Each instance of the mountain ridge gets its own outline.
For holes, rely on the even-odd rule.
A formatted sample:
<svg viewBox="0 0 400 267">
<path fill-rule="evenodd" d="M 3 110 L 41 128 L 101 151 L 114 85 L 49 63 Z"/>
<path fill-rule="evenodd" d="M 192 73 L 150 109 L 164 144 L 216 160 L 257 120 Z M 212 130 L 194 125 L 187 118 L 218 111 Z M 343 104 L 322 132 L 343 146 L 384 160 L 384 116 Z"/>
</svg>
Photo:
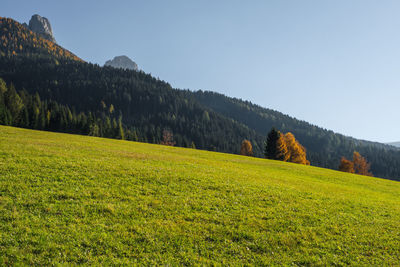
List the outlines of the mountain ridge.
<svg viewBox="0 0 400 267">
<path fill-rule="evenodd" d="M 116 56 L 112 59 L 105 62 L 104 66 L 108 66 L 116 68 L 120 68 L 125 69 L 138 71 L 138 65 L 128 57 L 124 55 L 120 56 Z"/>
<path fill-rule="evenodd" d="M 0 75 L 9 83 L 13 83 L 18 90 L 26 89 L 30 94 L 38 93 L 43 100 L 54 100 L 63 105 L 67 105 L 76 112 L 103 112 L 105 106 L 113 105 L 114 112 L 120 116 L 124 125 L 139 136 L 141 141 L 159 144 L 164 129 L 172 130 L 177 145 L 189 147 L 193 141 L 197 148 L 239 154 L 240 144 L 243 139 L 249 139 L 257 156 L 262 157 L 266 132 L 273 126 L 284 132 L 291 131 L 306 148 L 308 157 L 312 165 L 328 168 L 336 169 L 342 156 L 350 158 L 356 149 L 372 163 L 372 171 L 377 176 L 393 179 L 400 179 L 400 153 L 391 146 L 354 139 L 293 118 L 280 112 L 254 105 L 250 102 L 228 97 L 217 93 L 206 91 L 193 91 L 174 89 L 167 83 L 142 72 L 110 68 L 104 68 L 97 65 L 75 60 L 71 61 L 69 57 L 62 57 L 56 53 L 50 53 L 40 47 L 33 47 L 31 53 L 25 53 L 24 49 L 15 55 L 9 50 L 9 46 L 0 46 L 0 51 L 3 58 L 0 68 Z M 59 59 L 55 63 L 54 58 Z"/>
</svg>

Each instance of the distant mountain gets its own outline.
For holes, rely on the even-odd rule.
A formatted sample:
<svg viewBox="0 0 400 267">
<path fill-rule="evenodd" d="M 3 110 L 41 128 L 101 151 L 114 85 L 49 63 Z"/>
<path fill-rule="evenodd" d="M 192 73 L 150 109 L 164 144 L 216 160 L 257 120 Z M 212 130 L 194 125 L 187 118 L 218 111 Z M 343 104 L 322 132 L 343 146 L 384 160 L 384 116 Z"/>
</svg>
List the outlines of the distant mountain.
<svg viewBox="0 0 400 267">
<path fill-rule="evenodd" d="M 177 146 L 189 147 L 194 144 L 197 148 L 239 154 L 241 142 L 245 139 L 251 140 L 255 156 L 262 157 L 267 132 L 273 127 L 285 132 L 291 131 L 307 150 L 307 156 L 313 166 L 337 169 L 342 155 L 351 159 L 353 151 L 358 151 L 370 162 L 373 174 L 379 177 L 400 180 L 400 150 L 388 145 L 360 140 L 335 133 L 276 111 L 255 105 L 250 102 L 207 91 L 193 91 L 173 89 L 169 84 L 142 72 L 100 66 L 84 62 L 66 50 L 30 31 L 11 19 L 0 19 L 0 77 L 19 91 L 24 99 L 33 107 L 20 114 L 6 115 L 7 123 L 14 120 L 16 126 L 110 137 L 118 136 L 118 128 L 123 127 L 126 139 L 160 144 L 164 130 L 171 131 Z M 46 126 L 52 119 L 55 125 Z M 53 111 L 59 117 L 53 118 Z"/>
<path fill-rule="evenodd" d="M 106 66 L 110 66 L 116 68 L 120 68 L 125 69 L 138 71 L 138 65 L 128 57 L 124 55 L 121 56 L 117 56 L 112 59 L 113 60 L 109 60 L 103 65 Z"/>
<path fill-rule="evenodd" d="M 56 43 L 55 37 L 54 37 L 50 23 L 48 19 L 37 14 L 36 14 L 31 17 L 31 18 L 28 26 L 25 22 L 23 25 L 24 26 L 30 30 L 38 34 L 45 39 L 46 39 L 54 43 Z"/>
<path fill-rule="evenodd" d="M 83 61 L 72 53 L 57 44 L 42 37 L 42 35 L 38 34 L 12 19 L 8 18 L 0 18 L 0 56 L 14 56 L 21 55 L 31 57 L 41 57 L 48 56 L 54 59 L 70 59 L 79 61 Z"/>
<path fill-rule="evenodd" d="M 389 143 L 386 144 L 394 146 L 396 147 L 399 147 L 400 149 L 400 142 L 393 142 Z"/>
</svg>

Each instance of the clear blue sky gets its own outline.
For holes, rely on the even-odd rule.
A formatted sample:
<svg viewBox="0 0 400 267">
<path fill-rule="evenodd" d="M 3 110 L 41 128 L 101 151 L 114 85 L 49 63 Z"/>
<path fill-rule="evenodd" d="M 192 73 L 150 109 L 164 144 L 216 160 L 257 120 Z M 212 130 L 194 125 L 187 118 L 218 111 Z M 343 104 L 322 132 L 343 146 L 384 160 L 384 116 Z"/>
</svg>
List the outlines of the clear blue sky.
<svg viewBox="0 0 400 267">
<path fill-rule="evenodd" d="M 400 1 L 339 0 L 245 1 L 226 0 L 212 1 L 163 0 L 129 1 L 62 1 L 1 0 L 0 16 L 13 18 L 21 22 L 28 22 L 31 16 L 36 13 L 48 18 L 52 25 L 57 42 L 87 61 L 103 65 L 105 61 L 117 55 L 128 55 L 145 71 L 170 83 L 173 87 L 194 90 L 200 89 L 215 91 L 251 101 L 265 107 L 271 108 L 331 130 L 363 139 L 383 142 L 400 141 Z"/>
</svg>

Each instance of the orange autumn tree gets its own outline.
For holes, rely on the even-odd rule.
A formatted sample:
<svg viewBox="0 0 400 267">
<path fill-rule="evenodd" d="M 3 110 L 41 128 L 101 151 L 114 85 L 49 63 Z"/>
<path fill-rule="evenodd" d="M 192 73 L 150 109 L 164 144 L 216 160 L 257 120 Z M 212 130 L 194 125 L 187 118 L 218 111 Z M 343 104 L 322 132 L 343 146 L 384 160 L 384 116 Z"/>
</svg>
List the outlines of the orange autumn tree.
<svg viewBox="0 0 400 267">
<path fill-rule="evenodd" d="M 291 162 L 306 165 L 310 165 L 310 163 L 306 158 L 306 149 L 295 139 L 294 135 L 290 132 L 289 132 L 284 135 L 284 139 L 287 147 L 289 156 L 288 161 Z"/>
<path fill-rule="evenodd" d="M 284 134 L 279 131 L 272 129 L 268 135 L 265 148 L 265 157 L 271 159 L 279 160 L 301 164 L 310 165 L 310 163 L 306 157 L 306 150 L 295 138 L 293 134 L 289 132 Z"/>
<path fill-rule="evenodd" d="M 370 171 L 370 163 L 368 163 L 366 159 L 360 155 L 361 154 L 355 151 L 353 154 L 353 159 L 354 169 L 357 174 L 369 176 L 373 176 L 373 175 Z"/>
<path fill-rule="evenodd" d="M 339 170 L 345 172 L 354 173 L 367 176 L 373 176 L 373 175 L 370 171 L 370 165 L 364 157 L 362 157 L 360 153 L 355 151 L 353 154 L 353 161 L 348 160 L 344 157 L 342 157 L 339 167 Z"/>
<path fill-rule="evenodd" d="M 249 140 L 243 140 L 240 151 L 240 154 L 246 156 L 253 156 L 252 144 L 251 143 Z"/>
<path fill-rule="evenodd" d="M 342 157 L 341 160 L 339 167 L 339 171 L 353 173 L 355 173 L 354 167 L 354 163 L 352 161 L 348 160 L 344 157 Z"/>
</svg>

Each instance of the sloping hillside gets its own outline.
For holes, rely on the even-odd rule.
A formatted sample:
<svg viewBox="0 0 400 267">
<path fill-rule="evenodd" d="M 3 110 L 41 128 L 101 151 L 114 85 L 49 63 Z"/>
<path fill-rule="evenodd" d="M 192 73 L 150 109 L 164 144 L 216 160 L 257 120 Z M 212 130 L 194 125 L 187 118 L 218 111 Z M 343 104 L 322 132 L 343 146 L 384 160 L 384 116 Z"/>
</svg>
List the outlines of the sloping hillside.
<svg viewBox="0 0 400 267">
<path fill-rule="evenodd" d="M 197 91 L 191 95 L 204 106 L 243 124 L 261 134 L 269 132 L 272 127 L 275 127 L 283 132 L 292 132 L 296 137 L 307 149 L 308 158 L 313 165 L 333 169 L 337 169 L 339 159 L 344 156 L 348 158 L 352 158 L 353 152 L 358 151 L 368 159 L 372 164 L 372 171 L 376 176 L 390 178 L 396 180 L 400 180 L 400 151 L 393 150 L 393 147 L 380 143 L 360 140 L 331 131 L 294 118 L 280 112 L 266 108 L 261 107 L 250 102 L 235 98 L 228 97 L 218 93 L 207 91 Z"/>
<path fill-rule="evenodd" d="M 234 155 L 116 140 L 29 130 L 0 126 L 0 265 L 107 264 L 193 265 L 197 264 L 242 265 L 397 265 L 400 260 L 400 225 L 400 186 L 398 182 L 349 174 L 313 167 Z"/>
<path fill-rule="evenodd" d="M 276 111 L 260 107 L 249 102 L 227 97 L 220 94 L 209 92 L 196 92 L 173 89 L 169 84 L 142 72 L 104 67 L 75 60 L 74 56 L 66 56 L 68 52 L 54 44 L 49 48 L 47 40 L 41 39 L 18 23 L 10 19 L 1 19 L 0 36 L 4 45 L 0 45 L 0 76 L 9 84 L 14 84 L 18 92 L 25 90 L 31 97 L 37 95 L 44 103 L 55 102 L 66 109 L 65 114 L 71 113 L 70 119 L 82 113 L 87 114 L 88 122 L 107 117 L 112 118 L 108 128 L 116 128 L 118 124 L 111 122 L 120 120 L 128 133 L 126 139 L 155 143 L 161 143 L 164 130 L 172 131 L 177 146 L 188 147 L 193 145 L 201 149 L 233 153 L 238 153 L 243 139 L 249 139 L 253 145 L 253 149 L 256 156 L 262 157 L 266 133 L 274 126 L 284 132 L 293 132 L 298 140 L 306 147 L 309 159 L 312 165 L 337 169 L 341 156 L 350 157 L 355 150 L 360 152 L 371 164 L 373 175 L 396 180 L 400 178 L 400 151 L 386 145 L 358 140 L 335 133 L 296 119 Z M 61 129 L 56 129 L 63 132 L 85 133 L 89 129 L 73 129 L 64 123 L 69 117 L 65 116 Z M 16 114 L 16 116 L 35 117 L 35 114 Z M 94 122 L 90 126 L 97 129 L 102 127 Z M 32 128 L 21 123 L 10 125 Z M 49 110 L 43 109 L 43 114 L 47 114 Z M 102 134 L 101 128 L 98 136 L 108 136 Z"/>
</svg>

